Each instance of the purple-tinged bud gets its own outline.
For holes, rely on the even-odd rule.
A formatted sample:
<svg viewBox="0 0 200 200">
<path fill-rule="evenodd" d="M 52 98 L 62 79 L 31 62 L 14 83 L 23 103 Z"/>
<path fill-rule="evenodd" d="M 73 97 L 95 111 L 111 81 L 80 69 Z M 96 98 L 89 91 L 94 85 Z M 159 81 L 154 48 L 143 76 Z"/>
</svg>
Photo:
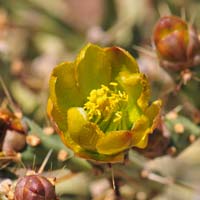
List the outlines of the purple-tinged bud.
<svg viewBox="0 0 200 200">
<path fill-rule="evenodd" d="M 14 195 L 14 200 L 56 200 L 55 188 L 53 184 L 46 178 L 40 175 L 29 175 L 19 179 L 19 180 L 16 185 Z"/>
</svg>

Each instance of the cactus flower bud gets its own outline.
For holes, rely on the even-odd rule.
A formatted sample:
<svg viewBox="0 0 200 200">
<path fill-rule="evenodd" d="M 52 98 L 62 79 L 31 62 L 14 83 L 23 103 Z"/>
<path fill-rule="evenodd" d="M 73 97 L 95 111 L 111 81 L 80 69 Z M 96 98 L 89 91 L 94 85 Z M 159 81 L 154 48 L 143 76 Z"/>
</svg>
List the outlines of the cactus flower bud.
<svg viewBox="0 0 200 200">
<path fill-rule="evenodd" d="M 20 179 L 19 180 L 16 185 L 14 195 L 14 200 L 56 200 L 55 188 L 54 187 L 48 179 L 42 176 L 35 174 L 37 175 L 29 175 L 24 177 Z"/>
<path fill-rule="evenodd" d="M 196 33 L 195 29 L 180 18 L 175 16 L 163 16 L 157 23 L 154 29 L 153 42 L 160 60 L 162 66 L 174 70 L 181 70 L 192 66 L 198 64 L 195 62 L 199 62 L 200 52 L 200 44 L 197 33 Z"/>
</svg>

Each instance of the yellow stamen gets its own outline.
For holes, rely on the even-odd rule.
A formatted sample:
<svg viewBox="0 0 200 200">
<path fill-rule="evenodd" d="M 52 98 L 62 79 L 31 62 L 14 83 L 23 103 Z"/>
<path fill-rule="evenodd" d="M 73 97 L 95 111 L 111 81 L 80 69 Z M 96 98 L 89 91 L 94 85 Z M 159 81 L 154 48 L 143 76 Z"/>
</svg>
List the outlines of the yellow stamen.
<svg viewBox="0 0 200 200">
<path fill-rule="evenodd" d="M 122 116 L 122 111 L 118 111 L 115 113 L 115 117 L 113 121 L 113 122 L 117 122 L 121 120 Z"/>
<path fill-rule="evenodd" d="M 113 118 L 112 120 L 114 123 L 120 121 L 122 117 L 122 113 L 121 110 L 128 101 L 128 95 L 124 92 L 122 92 L 118 90 L 117 89 L 118 84 L 115 82 L 111 82 L 110 85 L 112 86 L 113 90 L 112 90 L 108 87 L 102 84 L 100 89 L 95 89 L 91 91 L 89 97 L 87 98 L 88 100 L 89 101 L 84 104 L 84 109 L 86 110 L 89 120 L 95 121 L 97 118 L 102 120 L 107 121 Z"/>
</svg>

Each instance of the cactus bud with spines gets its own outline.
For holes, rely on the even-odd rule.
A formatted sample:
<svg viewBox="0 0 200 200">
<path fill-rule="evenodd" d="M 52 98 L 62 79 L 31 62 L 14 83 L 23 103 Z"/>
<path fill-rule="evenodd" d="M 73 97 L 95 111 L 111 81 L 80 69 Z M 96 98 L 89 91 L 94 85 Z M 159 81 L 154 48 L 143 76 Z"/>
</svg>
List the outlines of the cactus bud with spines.
<svg viewBox="0 0 200 200">
<path fill-rule="evenodd" d="M 162 66 L 171 70 L 175 70 L 176 71 L 185 69 L 193 66 L 199 64 L 200 50 L 200 44 L 196 30 L 190 25 L 180 18 L 175 16 L 165 16 L 160 18 L 160 19 L 155 26 L 153 36 L 153 42 L 157 53 L 160 60 L 161 66 Z"/>
<path fill-rule="evenodd" d="M 14 200 L 56 200 L 55 188 L 51 182 L 46 178 L 40 175 L 34 174 L 35 175 L 30 175 L 20 178 L 16 185 L 14 195 Z"/>
</svg>

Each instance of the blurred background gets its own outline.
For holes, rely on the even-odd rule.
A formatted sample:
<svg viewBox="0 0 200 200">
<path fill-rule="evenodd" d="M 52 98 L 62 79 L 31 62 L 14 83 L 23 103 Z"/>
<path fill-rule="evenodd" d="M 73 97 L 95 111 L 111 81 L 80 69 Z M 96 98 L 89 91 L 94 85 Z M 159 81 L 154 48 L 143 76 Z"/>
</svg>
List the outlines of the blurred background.
<svg viewBox="0 0 200 200">
<path fill-rule="evenodd" d="M 72 61 L 83 46 L 89 42 L 95 43 L 101 46 L 110 46 L 115 45 L 123 47 L 131 53 L 138 61 L 141 71 L 147 75 L 152 84 L 153 99 L 162 98 L 175 84 L 172 76 L 159 66 L 152 44 L 152 35 L 155 23 L 161 16 L 173 14 L 183 18 L 200 30 L 200 0 L 194 0 L 53 0 L 0 0 L 0 75 L 14 101 L 22 111 L 24 115 L 33 120 L 42 128 L 49 125 L 46 114 L 46 105 L 48 94 L 48 82 L 51 71 L 58 64 L 64 61 Z M 200 159 L 196 156 L 200 154 L 199 143 L 192 147 L 193 140 L 188 141 L 188 136 L 195 134 L 194 140 L 200 135 L 199 118 L 188 114 L 193 108 L 184 97 L 180 96 L 166 106 L 164 114 L 170 112 L 175 106 L 179 112 L 179 105 L 186 105 L 186 111 L 182 111 L 185 117 L 191 120 L 180 118 L 182 124 L 187 123 L 186 136 L 180 140 L 180 134 L 174 136 L 173 144 L 180 151 L 191 145 L 192 149 L 187 150 L 176 159 L 169 157 L 162 157 L 158 159 L 147 161 L 144 157 L 133 152 L 130 156 L 131 164 L 126 167 L 117 167 L 118 176 L 123 178 L 119 179 L 119 185 L 122 184 L 121 192 L 124 199 L 145 200 L 149 199 L 160 200 L 200 200 Z M 86 175 L 81 173 L 74 177 L 71 183 L 59 186 L 58 191 L 65 196 L 60 199 L 87 199 L 104 200 L 114 199 L 109 182 L 102 176 L 90 180 Z M 193 91 L 198 91 L 199 83 L 184 89 L 190 90 L 192 105 L 200 109 L 200 95 Z M 0 84 L 0 104 L 5 104 L 7 100 L 5 93 Z M 177 126 L 176 133 L 185 133 L 181 126 Z M 146 168 L 157 173 L 145 174 Z M 169 126 L 174 128 L 174 122 L 167 122 Z M 173 148 L 166 150 L 169 154 L 173 154 Z M 175 119 L 170 114 L 167 119 Z M 96 166 L 98 175 L 100 167 Z M 144 172 L 143 177 L 141 179 L 141 172 Z M 143 178 L 148 178 L 147 182 Z"/>
</svg>

